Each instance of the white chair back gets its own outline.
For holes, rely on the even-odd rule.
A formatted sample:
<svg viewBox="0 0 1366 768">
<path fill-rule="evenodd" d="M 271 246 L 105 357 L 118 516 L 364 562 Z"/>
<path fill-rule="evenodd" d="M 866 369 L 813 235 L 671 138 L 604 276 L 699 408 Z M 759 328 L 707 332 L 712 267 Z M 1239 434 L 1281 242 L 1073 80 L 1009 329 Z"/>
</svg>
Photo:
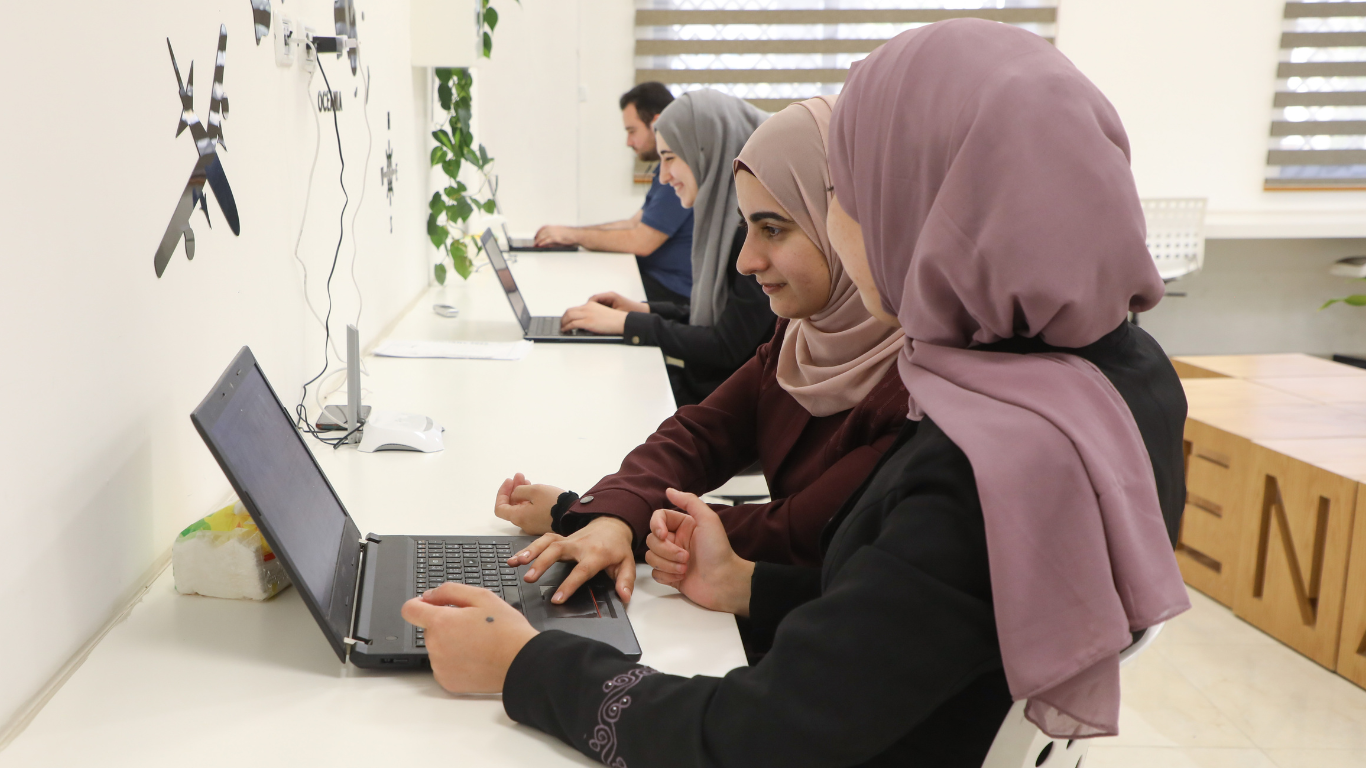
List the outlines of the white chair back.
<svg viewBox="0 0 1366 768">
<path fill-rule="evenodd" d="M 1091 739 L 1060 740 L 1050 738 L 1024 716 L 1026 701 L 1021 700 L 1014 703 L 1003 722 L 983 764 L 983 768 L 1083 768 Z M 1133 644 L 1120 653 L 1120 666 L 1125 665 L 1150 646 L 1165 624 L 1159 624 L 1145 630 Z"/>
<path fill-rule="evenodd" d="M 1204 231 L 1206 198 L 1153 198 L 1141 200 L 1147 226 L 1146 243 L 1162 279 L 1168 282 L 1200 270 L 1203 266 L 1205 243 Z"/>
</svg>

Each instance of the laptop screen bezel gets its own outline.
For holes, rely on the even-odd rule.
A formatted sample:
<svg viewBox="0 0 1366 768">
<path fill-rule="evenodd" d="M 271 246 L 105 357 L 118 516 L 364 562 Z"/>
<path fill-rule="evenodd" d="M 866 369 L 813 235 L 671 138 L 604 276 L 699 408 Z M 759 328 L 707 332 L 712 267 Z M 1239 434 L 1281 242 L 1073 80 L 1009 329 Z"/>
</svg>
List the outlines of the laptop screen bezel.
<svg viewBox="0 0 1366 768">
<path fill-rule="evenodd" d="M 481 243 L 489 257 L 496 279 L 507 295 L 508 301 L 525 333 L 530 331 L 531 323 L 531 315 L 525 298 L 521 293 L 511 272 L 510 267 L 493 232 L 490 228 L 485 230 L 481 238 Z M 497 274 L 499 270 L 499 264 L 495 262 L 495 254 L 497 262 L 501 262 L 503 270 L 507 272 L 512 288 L 505 287 Z M 518 313 L 517 304 L 513 299 L 514 293 L 521 302 L 522 312 Z"/>
<path fill-rule="evenodd" d="M 345 641 L 351 629 L 352 607 L 359 570 L 360 532 L 338 495 L 292 421 L 278 396 L 248 347 L 244 346 L 213 388 L 191 415 L 191 421 L 268 544 L 279 559 L 303 600 L 340 660 L 344 660 L 346 653 Z M 237 383 L 243 372 L 255 368 L 280 411 L 281 417 L 290 422 L 291 431 L 339 506 L 344 517 L 329 605 L 320 605 L 294 566 L 287 547 L 280 539 L 269 517 L 262 515 L 249 490 L 242 486 L 211 437 L 213 428 L 233 404 Z"/>
</svg>

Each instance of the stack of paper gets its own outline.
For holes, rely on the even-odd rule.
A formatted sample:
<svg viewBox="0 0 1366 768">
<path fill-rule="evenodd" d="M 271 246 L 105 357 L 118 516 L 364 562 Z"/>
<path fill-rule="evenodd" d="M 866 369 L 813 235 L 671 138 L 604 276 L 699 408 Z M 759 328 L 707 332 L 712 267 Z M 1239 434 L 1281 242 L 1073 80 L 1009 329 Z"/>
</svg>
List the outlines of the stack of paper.
<svg viewBox="0 0 1366 768">
<path fill-rule="evenodd" d="M 524 358 L 534 345 L 531 341 L 523 340 L 512 342 L 466 341 L 411 341 L 391 340 L 383 343 L 374 352 L 375 356 L 413 358 L 433 358 L 516 361 Z"/>
</svg>

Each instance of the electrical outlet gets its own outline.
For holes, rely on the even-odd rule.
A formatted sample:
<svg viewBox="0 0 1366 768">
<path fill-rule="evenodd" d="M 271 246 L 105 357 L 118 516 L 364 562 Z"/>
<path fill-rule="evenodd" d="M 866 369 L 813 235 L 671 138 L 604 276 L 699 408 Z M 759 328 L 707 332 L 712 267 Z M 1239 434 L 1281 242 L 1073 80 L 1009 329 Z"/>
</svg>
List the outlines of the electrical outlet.
<svg viewBox="0 0 1366 768">
<path fill-rule="evenodd" d="M 310 26 L 304 26 L 303 30 L 302 51 L 302 66 L 305 71 L 311 74 L 317 69 L 317 54 L 313 39 L 316 30 Z"/>
<path fill-rule="evenodd" d="M 277 13 L 273 21 L 275 58 L 277 65 L 281 67 L 291 67 L 294 62 L 295 25 L 293 19 L 281 13 Z"/>
</svg>

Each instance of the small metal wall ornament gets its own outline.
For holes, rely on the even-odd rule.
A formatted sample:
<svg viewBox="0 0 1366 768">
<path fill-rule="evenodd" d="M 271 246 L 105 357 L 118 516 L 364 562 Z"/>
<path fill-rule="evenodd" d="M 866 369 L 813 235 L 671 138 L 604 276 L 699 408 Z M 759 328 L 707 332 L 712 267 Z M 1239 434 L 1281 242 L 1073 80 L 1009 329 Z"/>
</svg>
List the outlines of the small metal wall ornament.
<svg viewBox="0 0 1366 768">
<path fill-rule="evenodd" d="M 381 170 L 381 180 L 386 189 L 386 194 L 390 205 L 392 205 L 394 190 L 394 183 L 397 173 L 397 165 L 393 159 L 393 151 L 391 142 L 388 142 L 385 152 L 386 160 L 386 165 Z"/>
<path fill-rule="evenodd" d="M 217 152 L 219 147 L 226 148 L 222 135 L 222 121 L 229 112 L 229 104 L 223 85 L 227 37 L 225 24 L 220 26 L 207 126 L 200 122 L 193 108 L 193 60 L 187 77 L 183 82 L 169 37 L 167 42 L 179 89 L 182 111 L 176 133 L 177 138 L 188 128 L 195 142 L 198 157 L 165 233 L 155 253 L 154 264 L 156 275 L 160 278 L 174 253 L 176 246 L 183 237 L 187 259 L 193 259 L 195 252 L 195 237 L 189 222 L 196 207 L 201 209 L 211 228 L 204 184 L 209 186 L 233 234 L 240 235 L 240 226 L 236 204 Z"/>
</svg>

